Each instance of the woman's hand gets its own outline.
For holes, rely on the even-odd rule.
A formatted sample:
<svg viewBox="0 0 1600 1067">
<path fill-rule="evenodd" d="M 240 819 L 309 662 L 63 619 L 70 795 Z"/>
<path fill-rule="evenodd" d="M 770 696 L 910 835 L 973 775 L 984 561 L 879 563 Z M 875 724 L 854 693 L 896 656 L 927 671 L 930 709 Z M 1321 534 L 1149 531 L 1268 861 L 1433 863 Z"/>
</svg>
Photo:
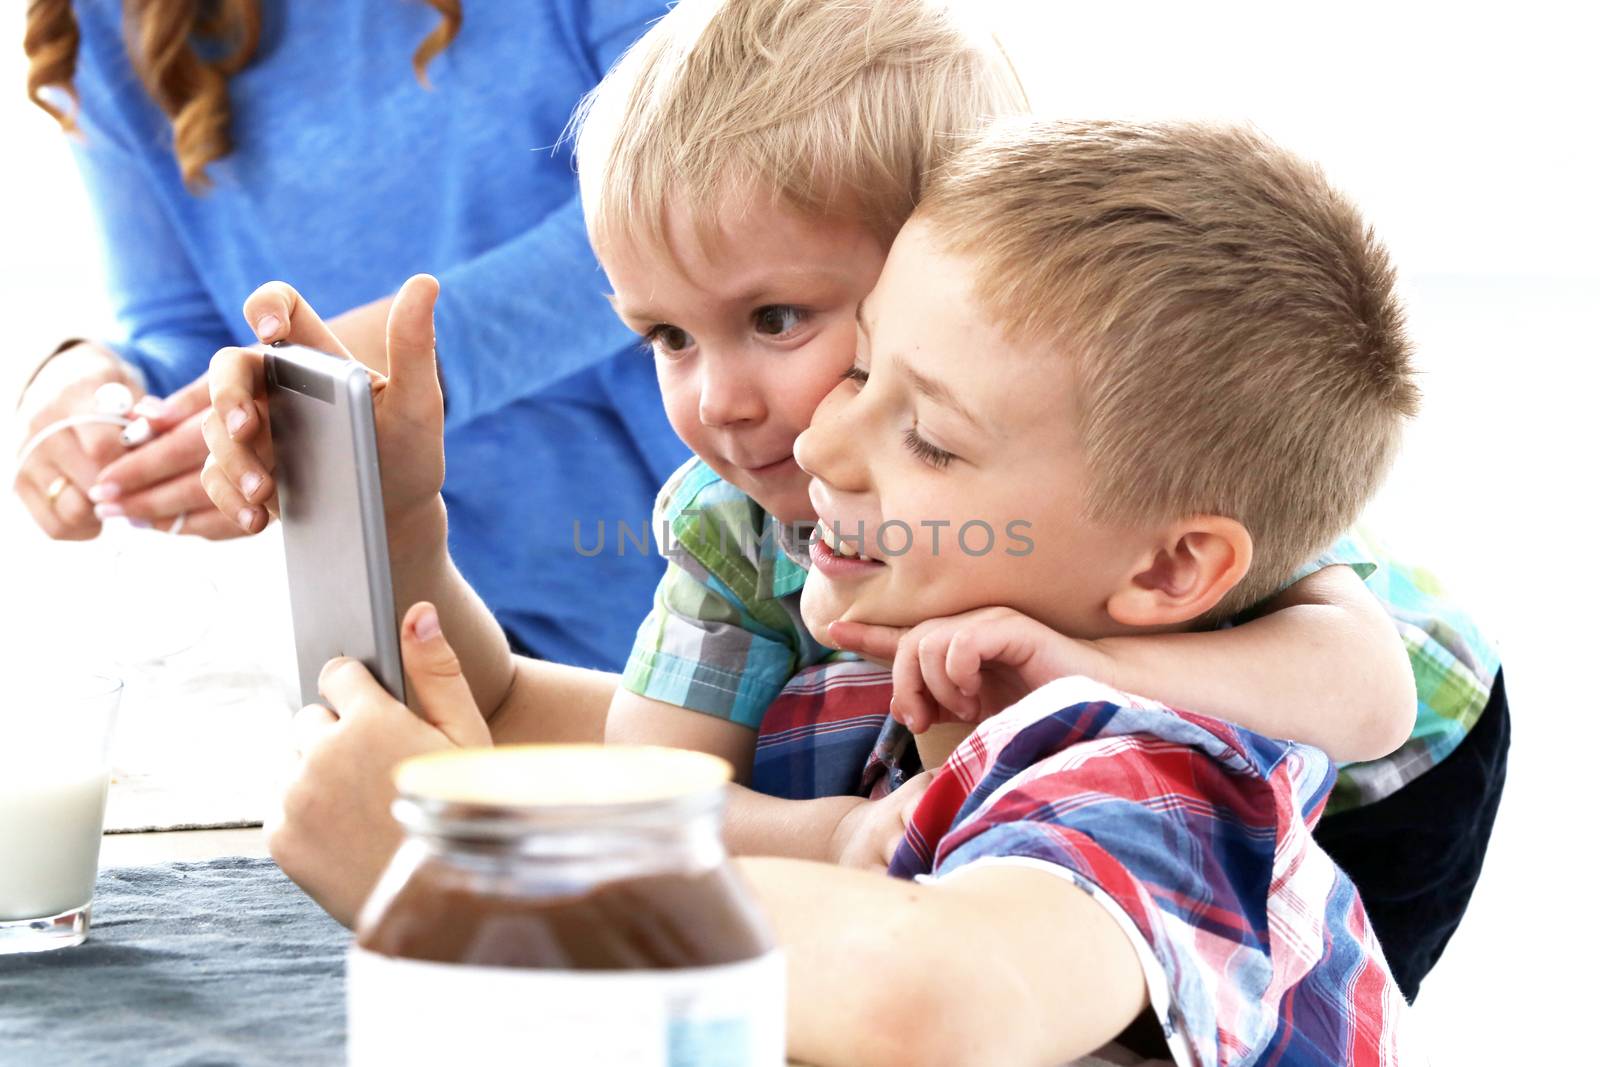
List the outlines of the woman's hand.
<svg viewBox="0 0 1600 1067">
<path fill-rule="evenodd" d="M 399 843 L 401 834 L 389 811 L 395 793 L 391 775 L 396 764 L 407 757 L 455 747 L 487 746 L 492 743 L 487 725 L 476 706 L 456 654 L 441 632 L 435 607 L 425 602 L 412 605 L 401 626 L 402 658 L 416 712 L 391 697 L 359 662 L 348 659 L 331 660 L 324 668 L 318 684 L 329 706 L 311 705 L 299 711 L 293 724 L 299 761 L 284 795 L 282 811 L 268 828 L 269 850 L 285 872 L 335 917 L 349 926 Z"/>
<path fill-rule="evenodd" d="M 838 648 L 858 652 L 866 658 L 893 665 L 892 716 L 918 734 L 938 722 L 975 722 L 1001 711 L 1054 678 L 1082 674 L 1110 683 L 1111 659 L 1091 642 L 1075 640 L 1009 608 L 991 607 L 927 621 L 909 629 L 840 621 L 829 624 L 829 642 Z"/>
<path fill-rule="evenodd" d="M 371 370 L 375 421 L 392 553 L 413 530 L 420 539 L 444 536 L 436 504 L 444 479 L 443 400 L 435 361 L 432 313 L 439 283 L 425 274 L 408 279 L 390 305 L 387 329 L 387 377 Z M 245 532 L 258 532 L 277 511 L 274 455 L 267 418 L 263 355 L 257 350 L 225 347 L 213 359 L 209 376 L 212 409 L 201 425 L 210 455 L 201 478 L 211 500 Z M 351 354 L 331 329 L 290 285 L 275 281 L 261 287 L 246 300 L 245 315 L 262 342 L 288 341 L 346 358 Z"/>
<path fill-rule="evenodd" d="M 242 536 L 236 522 L 216 510 L 202 483 L 201 474 L 207 451 L 201 427 L 211 405 L 207 379 L 204 375 L 164 400 L 144 397 L 135 408 L 135 416 L 146 419 L 153 435 L 148 442 L 105 465 L 90 493 L 98 519 L 124 517 L 137 525 L 168 529 L 182 516 L 181 533 L 219 540 Z"/>
<path fill-rule="evenodd" d="M 88 540 L 98 535 L 101 525 L 90 496 L 103 468 L 125 453 L 118 426 L 93 424 L 72 427 L 56 432 L 39 445 L 16 474 L 14 488 L 34 520 L 50 537 L 60 540 Z M 127 369 L 113 353 L 97 345 L 85 341 L 62 351 L 45 363 L 23 394 L 17 415 L 22 437 L 16 444 L 19 450 L 35 435 L 62 418 L 95 413 L 95 390 L 108 383 L 122 383 L 137 396 L 140 390 Z"/>
</svg>

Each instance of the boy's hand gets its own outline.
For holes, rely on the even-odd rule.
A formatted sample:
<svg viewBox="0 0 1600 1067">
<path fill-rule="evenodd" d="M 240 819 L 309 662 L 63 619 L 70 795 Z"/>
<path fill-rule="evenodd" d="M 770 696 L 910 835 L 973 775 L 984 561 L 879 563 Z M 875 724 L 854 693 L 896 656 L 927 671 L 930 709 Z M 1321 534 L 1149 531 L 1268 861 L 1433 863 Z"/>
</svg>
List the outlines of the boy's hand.
<svg viewBox="0 0 1600 1067">
<path fill-rule="evenodd" d="M 431 520 L 440 513 L 434 507 L 444 480 L 443 431 L 444 406 L 435 357 L 432 314 L 439 283 L 428 275 L 409 278 L 390 304 L 387 329 L 388 376 L 370 372 L 386 515 L 389 522 L 392 552 L 410 547 L 403 539 L 416 529 L 431 537 L 444 536 Z M 248 533 L 262 529 L 277 511 L 273 448 L 268 427 L 263 358 L 259 351 L 226 347 L 213 358 L 209 374 L 212 410 L 202 426 L 210 453 L 202 478 L 210 499 Z M 349 359 L 351 355 L 338 338 L 291 286 L 273 281 L 256 290 L 245 302 L 244 314 L 263 343 L 285 340 Z"/>
<path fill-rule="evenodd" d="M 860 800 L 843 815 L 831 836 L 829 860 L 842 866 L 882 870 L 886 869 L 907 830 L 916 807 L 932 780 L 934 772 L 924 771 L 907 781 L 892 793 L 874 800 Z"/>
<path fill-rule="evenodd" d="M 892 716 L 917 734 L 937 723 L 951 721 L 974 722 L 999 712 L 1055 678 L 1082 674 L 1112 683 L 1110 658 L 1091 643 L 1069 638 L 1009 608 L 990 607 L 928 621 L 907 629 L 836 620 L 828 627 L 829 642 L 838 648 L 856 652 L 870 659 L 893 665 Z"/>
<path fill-rule="evenodd" d="M 486 746 L 492 743 L 454 652 L 438 628 L 438 615 L 430 603 L 417 603 L 408 612 L 402 626 L 402 657 L 417 713 L 390 696 L 360 663 L 347 658 L 329 661 L 318 682 L 330 706 L 310 705 L 296 715 L 294 726 L 299 763 L 285 793 L 281 819 L 269 829 L 269 850 L 282 869 L 337 919 L 349 926 L 398 845 L 402 834 L 388 811 L 395 795 L 391 773 L 398 762 L 410 756 L 453 747 Z"/>
</svg>

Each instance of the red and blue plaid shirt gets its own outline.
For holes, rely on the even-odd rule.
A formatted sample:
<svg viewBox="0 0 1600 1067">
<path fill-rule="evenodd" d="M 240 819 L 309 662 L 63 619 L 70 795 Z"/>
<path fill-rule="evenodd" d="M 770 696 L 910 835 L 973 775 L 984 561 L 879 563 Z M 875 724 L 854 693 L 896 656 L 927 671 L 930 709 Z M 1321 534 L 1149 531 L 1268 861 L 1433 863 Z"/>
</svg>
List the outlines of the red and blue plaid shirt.
<svg viewBox="0 0 1600 1067">
<path fill-rule="evenodd" d="M 1129 696 L 1083 677 L 1054 681 L 983 724 L 959 746 L 931 784 L 889 869 L 892 875 L 929 881 L 976 863 L 1028 864 L 1061 875 L 1105 906 L 1134 942 L 1171 1055 L 1178 1064 L 1383 1065 L 1401 1063 L 1407 1012 L 1352 885 L 1310 836 L 1334 780 L 1334 769 L 1322 752 Z M 911 736 L 886 715 L 892 685 L 887 670 L 857 660 L 838 659 L 801 671 L 781 693 L 762 721 L 751 785 L 769 794 L 800 799 L 829 795 L 882 795 L 920 769 Z"/>
</svg>

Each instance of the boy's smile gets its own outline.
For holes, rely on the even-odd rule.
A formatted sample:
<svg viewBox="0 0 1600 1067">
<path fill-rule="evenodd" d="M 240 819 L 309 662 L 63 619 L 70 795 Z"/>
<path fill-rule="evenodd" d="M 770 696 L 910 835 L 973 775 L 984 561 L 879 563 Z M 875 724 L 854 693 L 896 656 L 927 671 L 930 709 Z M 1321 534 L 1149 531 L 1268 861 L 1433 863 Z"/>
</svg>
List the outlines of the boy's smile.
<svg viewBox="0 0 1600 1067">
<path fill-rule="evenodd" d="M 645 242 L 599 248 L 599 256 L 613 287 L 618 315 L 644 338 L 653 353 L 666 412 L 676 432 L 703 461 L 781 521 L 809 520 L 808 478 L 793 459 L 794 440 L 854 358 L 856 307 L 875 282 L 886 252 L 865 225 L 807 217 L 783 205 L 729 197 L 718 214 L 714 233 L 700 225 L 705 205 L 675 205 L 668 211 L 665 248 Z"/>
<path fill-rule="evenodd" d="M 1009 606 L 1071 636 L 1094 637 L 1121 629 L 1104 609 L 1110 595 L 1137 566 L 1144 543 L 1137 530 L 1087 522 L 1081 515 L 1089 480 L 1077 431 L 1070 356 L 1004 337 L 973 298 L 969 263 L 942 251 L 925 226 L 913 220 L 896 241 L 877 286 L 862 306 L 856 363 L 821 405 L 794 448 L 797 462 L 813 477 L 808 496 L 822 527 L 801 603 L 805 622 L 820 640 L 839 618 L 900 627 L 989 605 Z"/>
</svg>

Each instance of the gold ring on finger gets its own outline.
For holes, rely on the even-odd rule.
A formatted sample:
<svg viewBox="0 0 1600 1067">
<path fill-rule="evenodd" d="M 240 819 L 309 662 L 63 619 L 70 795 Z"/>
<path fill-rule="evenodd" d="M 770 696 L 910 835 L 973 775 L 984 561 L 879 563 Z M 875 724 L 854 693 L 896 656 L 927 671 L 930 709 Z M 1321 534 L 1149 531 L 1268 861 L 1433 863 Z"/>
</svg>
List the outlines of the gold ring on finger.
<svg viewBox="0 0 1600 1067">
<path fill-rule="evenodd" d="M 47 487 L 44 494 L 46 501 L 54 508 L 59 498 L 69 485 L 69 479 L 64 475 L 58 475 Z"/>
</svg>

